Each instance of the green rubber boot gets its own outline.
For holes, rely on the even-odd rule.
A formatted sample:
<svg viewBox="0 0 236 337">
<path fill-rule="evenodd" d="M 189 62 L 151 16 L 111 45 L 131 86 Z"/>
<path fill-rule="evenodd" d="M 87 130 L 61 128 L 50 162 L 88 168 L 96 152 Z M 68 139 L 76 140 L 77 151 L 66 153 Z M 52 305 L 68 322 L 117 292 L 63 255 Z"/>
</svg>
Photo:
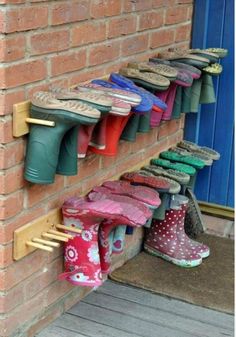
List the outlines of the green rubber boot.
<svg viewBox="0 0 236 337">
<path fill-rule="evenodd" d="M 202 83 L 202 77 L 198 78 L 200 79 L 195 79 L 193 82 L 191 96 L 190 108 L 190 112 L 192 112 L 197 113 L 199 108 L 200 100 L 201 91 Z"/>
<path fill-rule="evenodd" d="M 44 92 L 39 92 L 33 97 L 30 117 L 38 119 L 53 121 L 55 122 L 55 127 L 49 127 L 41 125 L 31 125 L 27 148 L 24 177 L 28 181 L 39 184 L 49 184 L 53 183 L 57 167 L 59 162 L 58 172 L 63 172 L 63 165 L 61 157 L 59 157 L 62 140 L 65 134 L 71 129 L 77 126 L 81 123 L 90 124 L 95 124 L 100 116 L 100 112 L 81 103 L 73 102 L 62 102 L 57 100 L 52 94 Z M 71 145 L 75 143 L 75 139 L 77 135 L 77 127 L 71 134 L 67 135 L 68 139 L 62 142 L 66 144 L 66 148 L 65 152 L 69 152 L 71 157 L 72 151 Z M 75 159 L 77 155 L 77 147 L 74 146 L 75 153 L 72 156 Z M 73 161 L 73 171 L 75 174 L 75 161 Z M 61 155 L 65 155 L 63 151 Z"/>
<path fill-rule="evenodd" d="M 144 115 L 140 115 L 138 128 L 138 132 L 143 133 L 147 133 L 149 132 L 151 128 L 150 127 L 150 120 L 151 112 L 147 112 L 149 113 L 145 113 Z"/>
<path fill-rule="evenodd" d="M 133 142 L 136 140 L 136 134 L 138 130 L 140 115 L 136 114 L 133 114 L 129 119 L 123 131 L 120 139 L 128 141 Z"/>
<path fill-rule="evenodd" d="M 182 111 L 180 112 L 185 113 L 189 113 L 191 109 L 191 99 L 192 91 L 192 87 L 184 87 L 182 93 L 182 105 L 181 109 Z"/>
<path fill-rule="evenodd" d="M 196 169 L 202 169 L 205 165 L 205 163 L 203 161 L 191 156 L 192 155 L 187 156 L 181 155 L 173 151 L 169 150 L 170 151 L 164 151 L 160 153 L 160 157 L 171 161 L 178 162 L 193 166 Z"/>
<path fill-rule="evenodd" d="M 181 117 L 182 107 L 182 92 L 183 88 L 181 86 L 177 86 L 176 94 L 173 108 L 172 112 L 171 119 L 179 119 Z"/>
<path fill-rule="evenodd" d="M 191 176 L 192 176 L 196 173 L 196 169 L 192 166 L 185 164 L 175 162 L 175 163 L 172 162 L 168 160 L 159 158 L 154 158 L 149 162 L 153 165 L 156 165 L 164 168 L 176 170 L 187 174 Z"/>
<path fill-rule="evenodd" d="M 201 104 L 206 104 L 215 103 L 216 101 L 215 92 L 212 77 L 211 75 L 204 73 L 202 76 L 202 84 L 200 97 L 199 102 Z"/>
</svg>

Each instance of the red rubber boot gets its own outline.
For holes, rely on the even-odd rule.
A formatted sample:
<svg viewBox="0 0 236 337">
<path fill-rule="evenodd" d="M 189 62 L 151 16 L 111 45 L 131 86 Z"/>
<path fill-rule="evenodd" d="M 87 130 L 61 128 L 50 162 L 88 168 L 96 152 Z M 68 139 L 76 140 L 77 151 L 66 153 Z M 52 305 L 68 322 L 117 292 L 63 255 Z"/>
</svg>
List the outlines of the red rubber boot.
<svg viewBox="0 0 236 337">
<path fill-rule="evenodd" d="M 183 244 L 178 240 L 177 231 L 178 219 L 179 213 L 179 209 L 170 209 L 166 214 L 165 220 L 161 221 L 157 220 L 154 220 L 145 240 L 144 248 L 147 252 L 151 254 L 162 258 L 176 265 L 187 268 L 195 267 L 201 264 L 202 260 L 201 255 L 193 253 L 193 251 Z"/>
</svg>

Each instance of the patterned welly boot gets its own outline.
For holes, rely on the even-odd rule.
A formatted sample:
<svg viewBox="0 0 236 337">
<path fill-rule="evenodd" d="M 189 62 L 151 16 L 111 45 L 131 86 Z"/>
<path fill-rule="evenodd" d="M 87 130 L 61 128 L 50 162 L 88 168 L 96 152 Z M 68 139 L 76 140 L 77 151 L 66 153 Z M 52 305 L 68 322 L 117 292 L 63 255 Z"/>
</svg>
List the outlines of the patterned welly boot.
<svg viewBox="0 0 236 337">
<path fill-rule="evenodd" d="M 176 195 L 178 196 L 175 196 L 175 199 L 179 204 L 181 208 L 178 212 L 177 229 L 177 236 L 180 243 L 181 244 L 186 247 L 187 245 L 191 251 L 195 254 L 199 254 L 202 258 L 207 258 L 210 254 L 210 250 L 208 246 L 199 242 L 193 240 L 189 238 L 185 232 L 184 226 L 184 222 L 185 216 L 188 206 L 188 198 L 184 196 L 180 195 Z"/>
<path fill-rule="evenodd" d="M 202 260 L 201 255 L 193 253 L 191 249 L 187 246 L 183 245 L 178 239 L 177 235 L 177 231 L 178 219 L 180 207 L 175 207 L 166 212 L 166 217 L 164 221 L 154 220 L 145 240 L 144 247 L 145 251 L 151 254 L 162 258 L 178 266 L 188 268 L 197 266 L 201 264 Z"/>
<path fill-rule="evenodd" d="M 112 253 L 115 254 L 120 254 L 122 253 L 124 249 L 125 239 L 125 235 L 127 226 L 123 225 L 119 225 L 121 226 L 117 226 L 114 232 L 114 234 L 112 246 Z"/>
<path fill-rule="evenodd" d="M 64 203 L 62 208 L 64 225 L 68 227 L 68 231 L 70 234 L 70 227 L 75 227 L 82 230 L 80 234 L 73 234 L 73 239 L 71 239 L 66 243 L 64 248 L 65 268 L 65 272 L 59 275 L 59 280 L 66 280 L 73 284 L 73 285 L 95 287 L 102 284 L 102 278 L 98 242 L 98 231 L 100 223 L 105 219 L 109 219 L 114 218 L 123 220 L 123 209 L 119 203 L 108 200 L 104 200 L 93 202 L 89 202 L 84 198 L 70 198 Z"/>
</svg>

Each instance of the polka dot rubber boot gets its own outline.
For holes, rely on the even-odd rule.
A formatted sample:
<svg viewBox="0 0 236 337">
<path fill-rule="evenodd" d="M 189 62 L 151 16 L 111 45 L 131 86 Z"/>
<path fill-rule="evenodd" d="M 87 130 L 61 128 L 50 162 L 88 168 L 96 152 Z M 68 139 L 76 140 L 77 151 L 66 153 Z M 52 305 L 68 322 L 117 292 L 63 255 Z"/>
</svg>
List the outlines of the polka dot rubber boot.
<svg viewBox="0 0 236 337">
<path fill-rule="evenodd" d="M 202 260 L 201 255 L 193 253 L 191 249 L 187 246 L 181 244 L 178 239 L 177 235 L 178 213 L 179 209 L 170 209 L 166 214 L 165 220 L 161 221 L 157 220 L 153 220 L 152 226 L 148 233 L 144 243 L 144 247 L 145 251 L 151 254 L 162 258 L 178 266 L 188 268 L 195 267 L 201 264 Z"/>
<path fill-rule="evenodd" d="M 202 258 L 207 258 L 210 254 L 210 250 L 208 246 L 204 244 L 195 241 L 189 238 L 185 232 L 184 225 L 184 221 L 187 208 L 187 204 L 182 204 L 181 206 L 181 210 L 178 211 L 177 230 L 177 236 L 179 241 L 181 245 L 186 246 L 184 247 L 188 246 L 191 251 L 195 254 L 199 254 Z"/>
</svg>

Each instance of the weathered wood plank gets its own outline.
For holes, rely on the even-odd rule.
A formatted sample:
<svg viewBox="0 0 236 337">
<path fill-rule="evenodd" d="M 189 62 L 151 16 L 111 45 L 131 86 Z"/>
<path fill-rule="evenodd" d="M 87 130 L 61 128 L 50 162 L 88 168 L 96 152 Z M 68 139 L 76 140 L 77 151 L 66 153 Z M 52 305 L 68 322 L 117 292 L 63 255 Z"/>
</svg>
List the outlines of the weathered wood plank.
<svg viewBox="0 0 236 337">
<path fill-rule="evenodd" d="M 84 302 L 80 302 L 80 304 L 73 307 L 68 312 L 77 316 L 89 319 L 91 322 L 98 322 L 105 325 L 127 332 L 132 333 L 135 335 L 145 337 L 190 337 L 201 336 L 196 334 L 180 331 L 167 327 L 159 326 L 150 322 L 143 321 L 142 319 L 133 317 L 124 313 L 118 312 L 114 312 L 113 310 L 92 305 Z"/>
<path fill-rule="evenodd" d="M 154 324 L 158 326 L 167 327 L 188 333 L 190 330 L 193 335 L 197 336 L 212 337 L 220 337 L 228 333 L 230 331 L 228 329 L 216 327 L 215 326 L 204 323 L 171 313 L 165 312 L 161 310 L 152 308 L 123 299 L 116 298 L 99 293 L 92 293 L 82 301 L 88 304 L 106 309 L 109 309 L 117 313 L 121 313 L 125 314 L 130 317 L 139 318 L 142 322 Z M 79 309 L 80 305 L 77 305 L 78 309 Z"/>
<path fill-rule="evenodd" d="M 54 325 L 58 328 L 60 327 L 72 330 L 88 336 L 95 337 L 93 336 L 100 337 L 132 337 L 137 336 L 132 333 L 129 333 L 122 330 L 111 327 L 107 325 L 102 324 L 95 322 L 91 322 L 89 318 L 82 318 L 74 315 L 68 314 L 64 314 L 63 316 L 56 320 L 53 324 Z"/>
<path fill-rule="evenodd" d="M 184 302 L 174 299 L 166 297 L 153 294 L 151 292 L 136 288 L 119 284 L 110 281 L 106 281 L 104 285 L 96 290 L 95 292 L 109 295 L 117 298 L 126 299 L 126 300 L 153 308 L 158 309 L 172 313 L 201 322 L 211 324 L 217 327 L 221 327 L 226 328 L 233 330 L 234 326 L 234 316 L 229 314 L 223 313 L 213 310 L 197 306 Z"/>
<path fill-rule="evenodd" d="M 35 336 L 40 337 L 87 337 L 88 335 L 81 334 L 77 332 L 71 331 L 70 329 L 66 329 L 52 325 L 50 325 L 40 333 Z"/>
</svg>

